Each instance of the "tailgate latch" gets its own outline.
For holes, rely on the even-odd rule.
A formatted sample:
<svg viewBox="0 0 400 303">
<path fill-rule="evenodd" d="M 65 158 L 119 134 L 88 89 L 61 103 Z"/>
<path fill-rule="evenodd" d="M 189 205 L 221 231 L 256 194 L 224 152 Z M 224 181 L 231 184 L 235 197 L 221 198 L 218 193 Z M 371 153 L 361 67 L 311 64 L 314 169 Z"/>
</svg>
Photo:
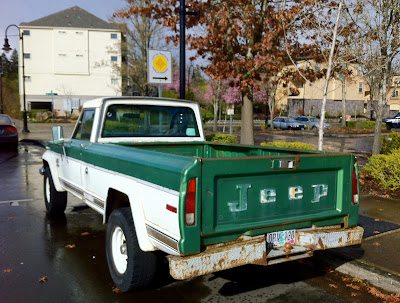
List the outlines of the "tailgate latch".
<svg viewBox="0 0 400 303">
<path fill-rule="evenodd" d="M 295 161 L 293 160 L 274 160 L 273 163 L 272 168 L 275 169 L 294 169 L 295 167 Z"/>
</svg>

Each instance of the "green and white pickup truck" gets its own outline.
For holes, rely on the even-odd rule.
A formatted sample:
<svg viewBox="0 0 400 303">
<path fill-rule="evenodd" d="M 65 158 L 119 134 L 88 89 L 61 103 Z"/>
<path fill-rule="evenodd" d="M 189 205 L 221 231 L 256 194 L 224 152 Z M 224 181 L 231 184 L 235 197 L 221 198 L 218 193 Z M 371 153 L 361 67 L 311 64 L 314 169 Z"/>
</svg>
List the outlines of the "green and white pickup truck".
<svg viewBox="0 0 400 303">
<path fill-rule="evenodd" d="M 66 208 L 68 192 L 79 198 L 103 216 L 103 222 L 107 223 L 106 250 L 109 269 L 115 283 L 123 292 L 148 286 L 156 275 L 157 250 L 167 254 L 171 276 L 177 279 L 185 279 L 247 264 L 268 265 L 312 256 L 314 251 L 362 243 L 363 228 L 358 227 L 359 188 L 356 158 L 350 154 L 318 152 L 314 151 L 211 143 L 205 141 L 200 110 L 197 103 L 185 101 L 153 98 L 128 98 L 118 97 L 97 99 L 85 103 L 71 139 L 64 139 L 61 127 L 53 127 L 53 141 L 49 142 L 43 156 L 44 196 L 47 211 L 51 214 L 63 213 Z"/>
</svg>

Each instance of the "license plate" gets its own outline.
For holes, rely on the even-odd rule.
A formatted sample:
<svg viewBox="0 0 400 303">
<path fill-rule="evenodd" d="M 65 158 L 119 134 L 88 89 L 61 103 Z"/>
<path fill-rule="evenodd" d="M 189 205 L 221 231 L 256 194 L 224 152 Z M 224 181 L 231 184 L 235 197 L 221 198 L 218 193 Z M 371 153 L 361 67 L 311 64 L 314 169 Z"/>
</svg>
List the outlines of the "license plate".
<svg viewBox="0 0 400 303">
<path fill-rule="evenodd" d="M 282 246 L 287 243 L 294 244 L 295 240 L 295 235 L 296 231 L 294 230 L 285 230 L 287 231 L 283 231 L 268 233 L 267 236 L 267 244 L 274 245 L 272 246 L 276 247 Z"/>
</svg>

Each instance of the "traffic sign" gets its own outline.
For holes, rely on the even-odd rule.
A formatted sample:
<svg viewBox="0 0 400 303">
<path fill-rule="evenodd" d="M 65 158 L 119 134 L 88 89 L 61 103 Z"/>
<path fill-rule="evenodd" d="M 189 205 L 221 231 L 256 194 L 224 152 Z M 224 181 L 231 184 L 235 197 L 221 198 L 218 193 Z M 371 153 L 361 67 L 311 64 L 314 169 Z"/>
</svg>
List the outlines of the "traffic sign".
<svg viewBox="0 0 400 303">
<path fill-rule="evenodd" d="M 148 50 L 148 83 L 155 84 L 172 84 L 172 59 L 171 52 L 169 51 L 152 50 Z"/>
</svg>

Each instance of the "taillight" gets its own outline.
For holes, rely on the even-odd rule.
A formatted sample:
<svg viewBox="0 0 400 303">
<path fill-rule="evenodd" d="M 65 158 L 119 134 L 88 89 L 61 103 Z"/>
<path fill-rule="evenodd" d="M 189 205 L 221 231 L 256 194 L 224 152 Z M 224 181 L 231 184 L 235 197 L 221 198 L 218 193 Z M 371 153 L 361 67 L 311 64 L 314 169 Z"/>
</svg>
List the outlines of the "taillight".
<svg viewBox="0 0 400 303">
<path fill-rule="evenodd" d="M 188 226 L 192 226 L 196 224 L 195 219 L 196 199 L 196 179 L 191 179 L 188 184 L 187 189 L 185 204 L 185 224 Z"/>
<path fill-rule="evenodd" d="M 17 131 L 18 130 L 14 127 L 12 126 L 7 126 L 6 128 L 5 126 L 5 131 L 7 131 L 11 133 L 16 133 Z"/>
<path fill-rule="evenodd" d="M 352 189 L 352 203 L 353 205 L 357 205 L 359 202 L 358 182 L 356 168 L 354 168 L 353 171 Z"/>
</svg>

